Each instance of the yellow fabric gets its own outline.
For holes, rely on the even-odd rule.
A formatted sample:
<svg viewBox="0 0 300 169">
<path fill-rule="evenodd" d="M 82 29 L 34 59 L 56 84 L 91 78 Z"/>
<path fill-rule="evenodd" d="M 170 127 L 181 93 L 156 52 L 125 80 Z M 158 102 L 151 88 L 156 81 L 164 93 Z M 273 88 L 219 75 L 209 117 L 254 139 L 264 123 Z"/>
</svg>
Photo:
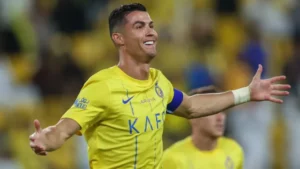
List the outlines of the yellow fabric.
<svg viewBox="0 0 300 169">
<path fill-rule="evenodd" d="M 195 147 L 192 142 L 191 137 L 187 137 L 187 138 L 181 141 L 176 143 L 166 150 L 163 157 L 163 168 L 166 169 L 243 169 L 243 151 L 241 147 L 234 141 L 230 139 L 223 137 L 219 138 L 217 146 L 214 150 L 210 151 L 201 151 Z"/>
<path fill-rule="evenodd" d="M 110 68 L 102 70 L 94 75 L 85 83 L 74 104 L 63 116 L 63 118 L 70 118 L 78 122 L 81 127 L 80 133 L 84 135 L 88 145 L 88 150 L 91 169 L 151 169 L 160 169 L 163 150 L 162 136 L 167 104 L 172 101 L 174 93 L 172 85 L 162 73 L 155 69 L 150 69 L 150 75 L 148 80 L 137 80 L 125 74 L 119 67 L 115 66 Z"/>
</svg>

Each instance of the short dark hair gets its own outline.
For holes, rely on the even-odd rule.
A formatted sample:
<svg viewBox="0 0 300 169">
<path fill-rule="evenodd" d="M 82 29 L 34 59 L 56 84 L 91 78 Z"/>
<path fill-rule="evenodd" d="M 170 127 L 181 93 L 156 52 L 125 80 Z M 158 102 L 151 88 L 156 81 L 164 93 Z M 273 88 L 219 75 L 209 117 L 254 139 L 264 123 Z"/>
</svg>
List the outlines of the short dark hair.
<svg viewBox="0 0 300 169">
<path fill-rule="evenodd" d="M 109 26 L 110 36 L 111 36 L 116 26 L 117 26 L 121 25 L 124 21 L 125 17 L 130 13 L 134 11 L 142 11 L 146 12 L 147 10 L 145 6 L 139 3 L 133 3 L 129 4 L 123 5 L 118 8 L 114 9 L 111 13 L 109 17 Z"/>
</svg>

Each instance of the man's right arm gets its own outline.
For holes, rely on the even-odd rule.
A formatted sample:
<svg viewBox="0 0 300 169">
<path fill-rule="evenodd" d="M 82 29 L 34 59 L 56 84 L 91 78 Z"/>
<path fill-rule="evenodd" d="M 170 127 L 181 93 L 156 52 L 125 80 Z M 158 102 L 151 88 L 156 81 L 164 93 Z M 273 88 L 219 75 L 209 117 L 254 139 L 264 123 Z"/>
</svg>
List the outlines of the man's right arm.
<svg viewBox="0 0 300 169">
<path fill-rule="evenodd" d="M 81 127 L 80 126 L 77 122 L 71 119 L 65 118 L 59 121 L 56 125 L 47 127 L 48 128 L 42 129 L 38 120 L 35 120 L 34 123 L 36 130 L 36 132 L 31 135 L 30 138 L 30 144 L 31 148 L 35 151 L 36 154 L 42 155 L 46 155 L 46 152 L 50 152 L 56 150 L 61 147 L 64 143 L 78 131 L 79 131 Z"/>
<path fill-rule="evenodd" d="M 76 133 L 84 134 L 87 129 L 94 124 L 106 118 L 106 114 L 107 110 L 110 105 L 110 92 L 108 86 L 105 82 L 92 79 L 86 82 L 73 105 L 66 111 L 60 120 L 56 125 L 48 127 L 42 130 L 38 120 L 34 121 L 36 132 L 30 136 L 30 146 L 37 154 L 46 156 L 47 152 L 53 151 L 59 148 L 63 145 L 66 140 Z"/>
</svg>

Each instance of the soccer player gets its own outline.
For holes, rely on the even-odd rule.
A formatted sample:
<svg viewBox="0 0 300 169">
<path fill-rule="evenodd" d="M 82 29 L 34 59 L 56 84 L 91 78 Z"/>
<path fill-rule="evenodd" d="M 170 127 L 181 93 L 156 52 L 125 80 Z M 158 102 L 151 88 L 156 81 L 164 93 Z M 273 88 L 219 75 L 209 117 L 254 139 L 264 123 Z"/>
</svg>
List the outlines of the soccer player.
<svg viewBox="0 0 300 169">
<path fill-rule="evenodd" d="M 192 135 L 188 137 L 183 140 L 176 143 L 169 148 L 164 152 L 163 160 L 163 168 L 170 169 L 196 169 L 200 168 L 211 169 L 243 169 L 243 151 L 239 144 L 232 140 L 223 136 L 225 124 L 226 116 L 224 112 L 219 112 L 219 113 L 201 118 L 190 119 L 190 123 L 192 127 Z M 216 93 L 216 89 L 212 86 L 199 88 L 191 93 L 194 94 L 199 94 Z"/>
<path fill-rule="evenodd" d="M 154 28 L 154 23 L 142 4 L 135 3 L 122 6 L 112 11 L 109 17 L 110 36 L 119 53 L 119 63 L 115 66 L 100 71 L 89 78 L 83 86 L 74 104 L 55 125 L 42 129 L 38 120 L 34 121 L 36 131 L 30 137 L 30 146 L 37 155 L 44 155 L 61 147 L 67 140 L 75 134 L 83 134 L 87 143 L 90 165 L 94 169 L 134 169 L 161 168 L 163 149 L 162 139 L 164 120 L 167 113 L 189 118 L 203 117 L 214 114 L 236 105 L 251 101 L 270 101 L 282 104 L 281 100 L 272 96 L 288 95 L 287 89 L 291 87 L 287 85 L 274 83 L 286 78 L 283 75 L 263 80 L 260 77 L 263 68 L 260 66 L 250 85 L 240 89 L 217 94 L 200 95 L 188 96 L 182 92 L 173 88 L 169 80 L 158 70 L 150 67 L 150 62 L 157 55 L 156 48 L 158 36 Z"/>
</svg>

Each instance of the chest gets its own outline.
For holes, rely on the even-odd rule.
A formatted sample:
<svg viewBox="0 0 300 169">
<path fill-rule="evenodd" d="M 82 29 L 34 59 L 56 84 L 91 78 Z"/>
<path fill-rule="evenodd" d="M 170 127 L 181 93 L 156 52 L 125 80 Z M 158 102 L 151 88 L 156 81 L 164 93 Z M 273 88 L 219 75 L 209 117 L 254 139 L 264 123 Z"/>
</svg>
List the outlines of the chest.
<svg viewBox="0 0 300 169">
<path fill-rule="evenodd" d="M 131 135 L 134 134 L 139 134 L 157 130 L 161 129 L 165 120 L 166 110 L 169 98 L 168 99 L 170 89 L 162 83 L 157 83 L 151 86 L 143 88 L 136 88 L 133 86 L 123 84 L 119 86 L 115 86 L 114 90 L 112 90 L 112 96 L 111 100 L 112 106 L 110 107 L 110 111 L 112 115 L 113 123 L 115 127 L 125 131 L 126 132 Z"/>
<path fill-rule="evenodd" d="M 214 155 L 199 155 L 197 159 L 197 160 L 193 158 L 195 160 L 187 160 L 186 167 L 187 165 L 189 169 L 225 169 L 237 169 L 239 165 L 240 166 L 239 162 L 234 156 L 228 155 L 225 154 L 221 152 L 222 153 L 217 153 Z"/>
</svg>

